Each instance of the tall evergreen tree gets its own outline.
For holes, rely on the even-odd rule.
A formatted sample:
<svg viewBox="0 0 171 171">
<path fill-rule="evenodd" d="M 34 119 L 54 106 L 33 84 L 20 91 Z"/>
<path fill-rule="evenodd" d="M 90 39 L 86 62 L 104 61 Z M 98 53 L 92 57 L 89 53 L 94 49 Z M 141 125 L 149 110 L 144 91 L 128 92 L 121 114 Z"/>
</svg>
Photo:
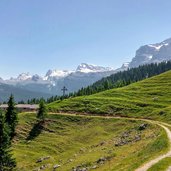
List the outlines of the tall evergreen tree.
<svg viewBox="0 0 171 171">
<path fill-rule="evenodd" d="M 12 139 L 15 134 L 15 131 L 18 121 L 17 111 L 16 111 L 14 99 L 13 95 L 11 95 L 8 102 L 8 106 L 6 114 L 5 121 L 8 125 L 10 129 L 10 135 Z"/>
<path fill-rule="evenodd" d="M 37 114 L 37 118 L 44 122 L 45 119 L 47 114 L 47 110 L 44 100 L 41 100 L 39 104 L 39 109 Z"/>
<path fill-rule="evenodd" d="M 9 171 L 13 170 L 16 166 L 16 162 L 15 161 L 12 157 L 12 156 L 10 148 L 11 142 L 10 143 L 9 130 L 7 125 L 4 121 L 4 117 L 2 113 L 2 111 L 0 111 L 0 171 Z"/>
</svg>

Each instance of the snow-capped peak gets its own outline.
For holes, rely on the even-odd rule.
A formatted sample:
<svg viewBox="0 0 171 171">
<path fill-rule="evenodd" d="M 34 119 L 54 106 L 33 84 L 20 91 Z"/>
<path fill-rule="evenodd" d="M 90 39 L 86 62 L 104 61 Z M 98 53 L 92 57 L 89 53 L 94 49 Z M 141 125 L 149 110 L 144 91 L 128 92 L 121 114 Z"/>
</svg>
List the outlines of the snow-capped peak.
<svg viewBox="0 0 171 171">
<path fill-rule="evenodd" d="M 40 76 L 36 74 L 35 75 L 31 75 L 29 72 L 20 74 L 17 78 L 12 78 L 9 80 L 7 80 L 5 81 L 9 81 L 13 83 L 16 82 L 22 82 L 26 83 L 31 82 L 39 82 L 48 81 L 52 82 L 62 78 L 64 78 L 68 76 L 72 73 L 74 74 L 74 73 L 78 74 L 79 73 L 96 73 L 103 72 L 111 71 L 115 70 L 109 67 L 105 67 L 94 65 L 83 63 L 79 65 L 76 70 L 71 71 L 67 70 L 58 70 L 56 69 L 52 70 L 48 70 L 45 76 L 43 77 Z"/>
<path fill-rule="evenodd" d="M 48 79 L 50 77 L 55 77 L 60 78 L 65 77 L 71 73 L 72 73 L 72 71 L 64 70 L 48 70 L 48 72 L 46 74 L 45 79 Z"/>
<path fill-rule="evenodd" d="M 113 70 L 113 69 L 109 67 L 105 67 L 89 64 L 83 63 L 81 64 L 77 67 L 76 72 L 88 73 L 95 72 L 104 72 Z"/>
<path fill-rule="evenodd" d="M 122 68 L 128 68 L 130 63 L 131 62 L 125 62 L 124 64 L 123 62 Z"/>
<path fill-rule="evenodd" d="M 168 46 L 170 44 L 168 42 L 164 41 L 164 42 L 157 44 L 150 44 L 147 46 L 154 48 L 155 48 L 156 51 L 158 51 L 164 46 Z"/>
<path fill-rule="evenodd" d="M 157 49 L 155 50 L 160 50 L 160 48 L 164 45 L 155 45 L 151 44 L 147 46 Z"/>
<path fill-rule="evenodd" d="M 17 80 L 24 81 L 32 78 L 33 77 L 29 74 L 31 73 L 24 73 L 20 74 L 17 78 Z"/>
</svg>

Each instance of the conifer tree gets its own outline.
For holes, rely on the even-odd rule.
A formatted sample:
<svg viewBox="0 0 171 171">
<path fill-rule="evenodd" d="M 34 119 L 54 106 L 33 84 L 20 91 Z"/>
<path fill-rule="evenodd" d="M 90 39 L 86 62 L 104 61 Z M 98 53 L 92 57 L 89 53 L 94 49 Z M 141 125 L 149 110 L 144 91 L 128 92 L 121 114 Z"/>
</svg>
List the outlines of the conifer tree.
<svg viewBox="0 0 171 171">
<path fill-rule="evenodd" d="M 18 121 L 17 111 L 16 111 L 14 99 L 13 95 L 11 95 L 8 102 L 8 106 L 5 118 L 5 122 L 7 123 L 10 129 L 10 137 L 13 138 L 15 134 L 15 131 Z"/>
<path fill-rule="evenodd" d="M 46 106 L 44 100 L 41 100 L 39 104 L 39 109 L 37 114 L 37 118 L 44 122 L 45 118 L 46 118 L 47 112 Z"/>
<path fill-rule="evenodd" d="M 2 111 L 0 111 L 0 171 L 9 171 L 13 170 L 16 166 L 16 162 L 15 161 L 12 157 L 12 156 L 10 148 L 11 142 L 10 143 L 9 130 L 7 125 L 4 121 L 4 117 L 2 113 Z"/>
</svg>

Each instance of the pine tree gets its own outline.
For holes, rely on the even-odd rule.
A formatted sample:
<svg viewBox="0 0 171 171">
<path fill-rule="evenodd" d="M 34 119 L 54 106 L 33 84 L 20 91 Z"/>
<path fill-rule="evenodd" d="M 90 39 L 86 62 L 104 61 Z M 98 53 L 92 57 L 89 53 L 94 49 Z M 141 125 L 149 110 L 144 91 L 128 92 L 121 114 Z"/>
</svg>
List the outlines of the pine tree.
<svg viewBox="0 0 171 171">
<path fill-rule="evenodd" d="M 10 143 L 9 130 L 7 125 L 4 121 L 4 117 L 2 113 L 2 111 L 0 111 L 0 171 L 9 171 L 13 170 L 16 166 L 15 158 L 14 160 L 12 157 L 12 156 L 10 148 L 11 142 Z"/>
<path fill-rule="evenodd" d="M 37 118 L 44 122 L 45 118 L 46 118 L 47 112 L 46 106 L 44 100 L 41 100 L 39 104 L 39 109 L 37 114 Z"/>
<path fill-rule="evenodd" d="M 15 131 L 18 121 L 17 111 L 16 111 L 14 99 L 13 95 L 11 95 L 8 102 L 8 106 L 5 118 L 5 121 L 8 125 L 10 129 L 10 134 L 11 138 L 13 138 L 15 134 Z"/>
</svg>

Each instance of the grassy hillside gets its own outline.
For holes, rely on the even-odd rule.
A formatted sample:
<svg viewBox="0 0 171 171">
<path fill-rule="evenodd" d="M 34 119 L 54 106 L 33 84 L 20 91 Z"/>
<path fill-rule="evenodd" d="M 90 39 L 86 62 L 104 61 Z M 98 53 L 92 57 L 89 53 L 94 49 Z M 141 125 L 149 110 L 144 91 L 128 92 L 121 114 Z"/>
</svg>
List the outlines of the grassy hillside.
<svg viewBox="0 0 171 171">
<path fill-rule="evenodd" d="M 133 117 L 149 118 L 161 120 L 171 123 L 171 70 L 160 75 L 138 82 L 122 88 L 113 89 L 92 95 L 88 96 L 84 96 L 73 98 L 68 99 L 61 101 L 57 101 L 52 103 L 48 105 L 50 111 L 76 112 L 96 114 L 105 114 Z"/>
<path fill-rule="evenodd" d="M 146 161 L 164 152 L 168 149 L 168 143 L 166 134 L 162 129 L 155 125 L 148 124 L 143 131 L 139 125 L 144 124 L 144 121 L 134 121 L 122 119 L 109 119 L 75 116 L 65 116 L 54 114 L 49 114 L 44 125 L 42 126 L 37 123 L 35 118 L 35 114 L 25 113 L 19 115 L 19 124 L 17 130 L 17 135 L 15 138 L 13 145 L 14 155 L 17 161 L 17 170 L 27 171 L 30 170 L 37 170 L 42 167 L 49 171 L 53 170 L 52 168 L 56 165 L 60 165 L 62 166 L 56 170 L 69 171 L 78 166 L 81 168 L 89 168 L 89 170 L 107 171 L 111 170 L 124 171 L 132 171 Z"/>
</svg>

